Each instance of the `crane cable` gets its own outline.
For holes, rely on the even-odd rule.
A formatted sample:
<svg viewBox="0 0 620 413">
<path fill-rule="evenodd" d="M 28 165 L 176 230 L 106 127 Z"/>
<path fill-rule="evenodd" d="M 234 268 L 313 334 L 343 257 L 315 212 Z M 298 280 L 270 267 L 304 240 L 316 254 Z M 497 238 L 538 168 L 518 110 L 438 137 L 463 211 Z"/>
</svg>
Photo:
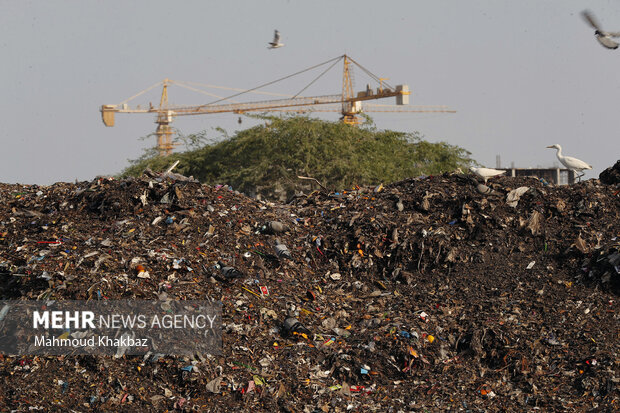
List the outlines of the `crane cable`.
<svg viewBox="0 0 620 413">
<path fill-rule="evenodd" d="M 385 84 L 388 88 L 393 89 L 395 88 L 386 82 L 384 82 L 378 77 L 368 70 L 362 66 L 349 56 L 348 57 L 350 61 L 351 61 L 363 71 L 372 78 L 380 84 Z"/>
<path fill-rule="evenodd" d="M 314 83 L 328 71 L 332 68 L 338 63 L 340 59 L 335 61 L 334 62 L 331 66 L 330 66 L 318 76 L 307 85 L 303 88 L 296 94 L 292 97 L 295 98 Z"/>
<path fill-rule="evenodd" d="M 193 88 L 187 85 L 183 85 L 183 83 L 194 83 L 192 82 L 184 82 L 169 80 L 167 81 L 171 84 L 176 84 L 181 87 L 218 98 L 218 100 L 199 106 L 202 107 L 225 101 L 230 101 L 235 102 L 231 99 L 249 92 L 253 92 L 263 87 L 279 82 L 324 65 L 329 63 L 333 63 L 318 76 L 296 94 L 292 96 L 293 99 L 298 97 L 301 93 L 307 89 L 345 57 L 345 54 L 337 57 L 292 74 L 256 87 L 248 90 L 244 90 L 228 97 L 223 97 Z M 365 68 L 349 56 L 347 56 L 351 62 L 352 62 L 368 75 L 380 84 L 385 84 L 389 89 L 395 89 L 386 82 L 382 82 L 381 79 Z M 121 105 L 126 103 L 160 85 L 164 82 L 157 82 L 133 96 L 119 103 Z M 217 86 L 205 85 L 204 86 L 216 87 Z M 218 88 L 227 89 L 223 87 Z M 261 92 L 267 94 L 271 93 Z"/>
<path fill-rule="evenodd" d="M 196 82 L 186 81 L 174 81 L 178 86 L 183 84 L 199 86 L 210 88 L 219 89 L 229 90 L 230 91 L 247 92 L 246 89 L 226 87 L 200 83 Z M 254 91 L 253 93 L 274 96 L 278 96 L 282 97 L 291 98 L 293 95 L 288 94 L 258 91 Z M 214 95 L 215 97 L 224 99 L 223 97 Z M 201 91 L 201 89 L 196 89 L 197 91 Z"/>
<path fill-rule="evenodd" d="M 193 91 L 204 94 L 208 96 L 214 97 L 220 99 L 226 99 L 221 96 L 196 88 L 190 86 L 177 81 L 177 82 L 174 83 L 179 86 L 187 89 Z M 234 104 L 238 102 L 235 102 L 231 100 Z"/>
<path fill-rule="evenodd" d="M 251 92 L 261 88 L 278 82 L 308 71 L 324 65 L 343 58 L 344 56 L 337 57 L 311 67 L 295 73 L 273 81 L 264 84 L 248 90 L 232 95 L 228 97 L 217 100 L 204 105 L 200 105 L 199 107 L 203 107 L 215 104 L 216 103 L 236 97 L 245 93 Z"/>
<path fill-rule="evenodd" d="M 121 105 L 122 105 L 127 103 L 137 97 L 145 93 L 158 86 L 163 84 L 163 82 L 161 81 L 159 82 L 158 82 L 145 89 L 131 97 L 118 104 Z"/>
</svg>

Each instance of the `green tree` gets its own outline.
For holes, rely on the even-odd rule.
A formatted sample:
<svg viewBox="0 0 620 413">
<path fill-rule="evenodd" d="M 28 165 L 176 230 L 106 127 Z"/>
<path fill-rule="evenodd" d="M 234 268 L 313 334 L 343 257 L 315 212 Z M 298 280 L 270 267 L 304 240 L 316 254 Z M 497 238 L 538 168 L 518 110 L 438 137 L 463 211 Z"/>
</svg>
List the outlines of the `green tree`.
<svg viewBox="0 0 620 413">
<path fill-rule="evenodd" d="M 207 138 L 205 132 L 182 137 L 187 146 L 193 145 L 192 149 L 163 158 L 147 153 L 122 172 L 123 176 L 138 175 L 147 167 L 156 170 L 162 170 L 177 160 L 181 160 L 175 172 L 194 177 L 207 184 L 228 184 L 243 192 L 250 193 L 257 192 L 271 197 L 277 189 L 292 191 L 309 183 L 296 178 L 301 175 L 315 178 L 331 189 L 345 189 L 356 185 L 369 185 L 400 180 L 408 177 L 441 173 L 471 166 L 470 153 L 464 149 L 444 142 L 432 143 L 423 140 L 418 133 L 409 133 L 377 129 L 369 119 L 359 127 L 302 116 L 285 117 L 259 116 L 265 123 L 242 131 L 230 137 L 220 128 L 221 141 L 217 142 Z"/>
</svg>

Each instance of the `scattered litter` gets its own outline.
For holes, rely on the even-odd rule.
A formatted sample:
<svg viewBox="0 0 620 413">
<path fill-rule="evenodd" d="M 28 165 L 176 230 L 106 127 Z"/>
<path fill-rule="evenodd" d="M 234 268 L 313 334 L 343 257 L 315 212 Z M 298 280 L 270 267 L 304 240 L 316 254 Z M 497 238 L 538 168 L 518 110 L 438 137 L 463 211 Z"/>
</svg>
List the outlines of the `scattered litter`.
<svg viewBox="0 0 620 413">
<path fill-rule="evenodd" d="M 617 333 L 620 284 L 620 224 L 617 188 L 591 179 L 575 185 L 555 186 L 533 178 L 498 176 L 483 192 L 469 180 L 452 174 L 414 178 L 383 185 L 340 189 L 337 195 L 325 189 L 294 198 L 285 205 L 254 200 L 232 191 L 229 186 L 206 186 L 169 171 L 132 179 L 98 178 L 90 182 L 60 183 L 48 186 L 0 184 L 0 299 L 61 300 L 157 299 L 162 300 L 221 300 L 224 322 L 222 355 L 199 354 L 186 358 L 155 354 L 131 358 L 121 346 L 114 357 L 71 356 L 19 357 L 0 355 L 0 371 L 4 374 L 0 402 L 10 410 L 73 411 L 347 411 L 551 411 L 616 411 L 619 404 Z M 88 331 L 65 331 L 66 338 L 86 338 Z M 6 323 L 7 302 L 0 304 L 0 324 Z M 288 250 L 289 259 L 275 247 L 276 240 Z"/>
<path fill-rule="evenodd" d="M 509 192 L 506 198 L 506 201 L 508 205 L 514 208 L 516 207 L 520 199 L 530 188 L 531 187 L 523 186 Z"/>
</svg>

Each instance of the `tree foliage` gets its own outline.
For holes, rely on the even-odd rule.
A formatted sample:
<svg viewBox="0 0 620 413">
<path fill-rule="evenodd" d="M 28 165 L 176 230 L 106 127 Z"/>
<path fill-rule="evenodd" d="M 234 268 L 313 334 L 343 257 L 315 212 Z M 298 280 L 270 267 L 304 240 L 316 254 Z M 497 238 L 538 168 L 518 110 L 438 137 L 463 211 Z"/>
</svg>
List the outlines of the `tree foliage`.
<svg viewBox="0 0 620 413">
<path fill-rule="evenodd" d="M 280 189 L 290 191 L 308 183 L 296 177 L 300 175 L 314 177 L 330 189 L 345 189 L 356 185 L 369 185 L 400 180 L 408 177 L 435 174 L 467 167 L 472 163 L 469 152 L 462 148 L 444 142 L 432 143 L 422 140 L 418 134 L 376 129 L 370 120 L 360 127 L 351 126 L 338 122 L 330 122 L 303 116 L 282 117 L 260 116 L 266 123 L 238 132 L 230 138 L 221 130 L 225 140 L 215 143 L 207 143 L 197 149 L 175 154 L 165 158 L 146 155 L 136 161 L 122 173 L 123 176 L 138 175 L 147 167 L 156 170 L 162 170 L 178 159 L 180 163 L 175 172 L 194 177 L 207 184 L 228 184 L 245 193 L 261 193 L 268 196 Z M 205 132 L 181 138 L 195 147 L 207 141 Z"/>
</svg>

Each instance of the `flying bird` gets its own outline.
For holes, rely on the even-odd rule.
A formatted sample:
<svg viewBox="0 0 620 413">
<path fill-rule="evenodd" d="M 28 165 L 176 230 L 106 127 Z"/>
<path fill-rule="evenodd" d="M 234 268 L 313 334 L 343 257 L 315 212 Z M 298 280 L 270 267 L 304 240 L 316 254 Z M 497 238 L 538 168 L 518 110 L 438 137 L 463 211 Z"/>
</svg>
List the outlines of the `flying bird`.
<svg viewBox="0 0 620 413">
<path fill-rule="evenodd" d="M 620 32 L 607 32 L 602 30 L 591 12 L 587 10 L 581 12 L 583 17 L 595 30 L 595 35 L 600 44 L 606 48 L 611 49 L 616 49 L 619 47 L 619 43 L 611 39 L 615 37 L 620 37 Z"/>
<path fill-rule="evenodd" d="M 486 183 L 489 178 L 504 174 L 507 171 L 503 170 L 498 170 L 489 168 L 479 167 L 481 168 L 475 167 L 470 167 L 470 171 L 471 171 L 475 174 L 484 179 L 485 183 L 486 185 Z"/>
<path fill-rule="evenodd" d="M 280 34 L 278 30 L 275 30 L 274 35 L 273 41 L 268 44 L 271 45 L 267 48 L 271 49 L 278 48 L 284 46 L 284 44 L 280 42 Z"/>
<path fill-rule="evenodd" d="M 558 159 L 567 169 L 572 170 L 577 174 L 577 179 L 580 180 L 584 173 L 578 174 L 585 169 L 592 169 L 592 166 L 581 160 L 568 156 L 562 156 L 562 147 L 558 144 L 547 146 L 547 148 L 557 149 L 556 155 Z"/>
</svg>

